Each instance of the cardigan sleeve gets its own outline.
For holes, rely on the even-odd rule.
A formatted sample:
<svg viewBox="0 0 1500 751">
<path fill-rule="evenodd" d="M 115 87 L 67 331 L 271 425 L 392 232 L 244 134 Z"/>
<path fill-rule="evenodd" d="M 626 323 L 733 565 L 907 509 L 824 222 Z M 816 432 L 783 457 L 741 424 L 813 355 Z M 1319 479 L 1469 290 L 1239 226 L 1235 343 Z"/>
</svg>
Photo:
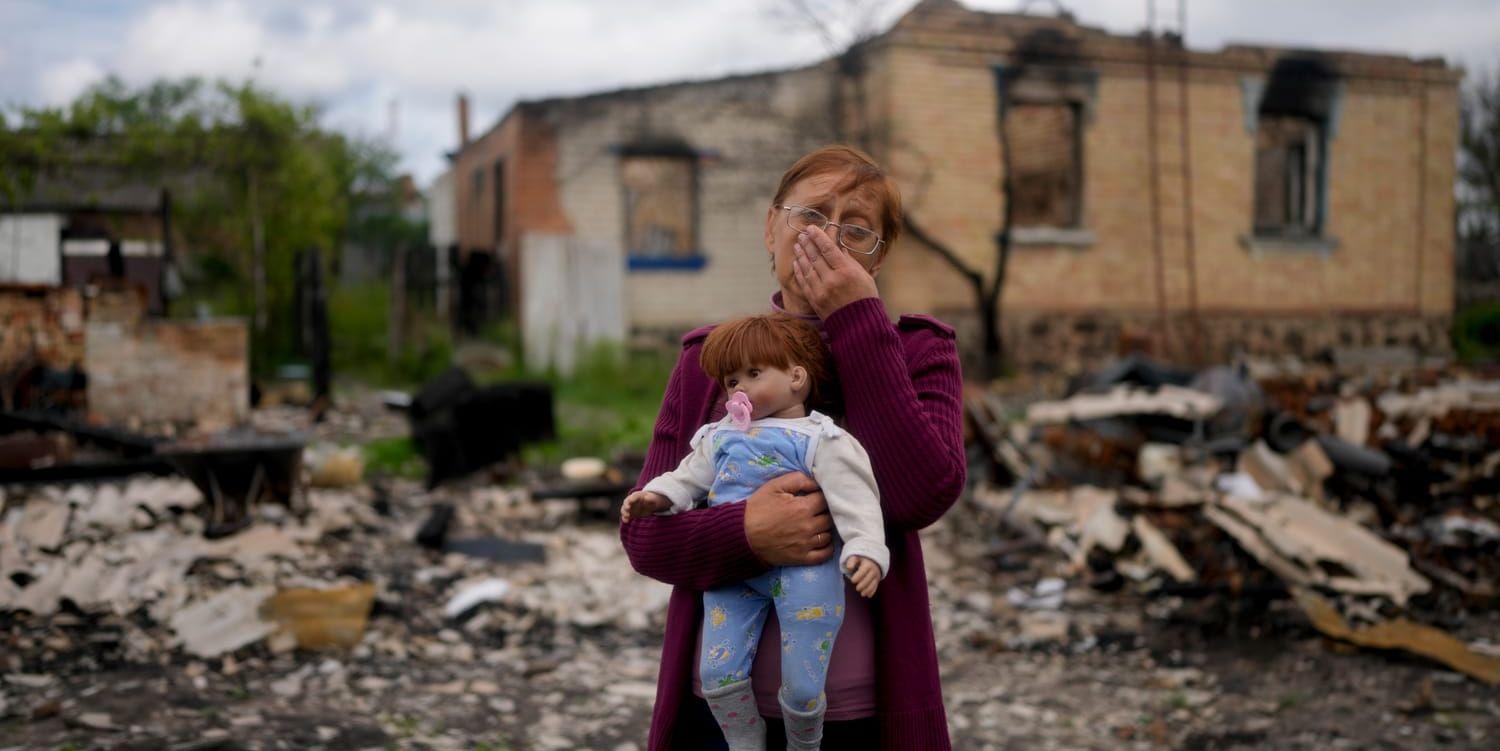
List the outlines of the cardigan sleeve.
<svg viewBox="0 0 1500 751">
<path fill-rule="evenodd" d="M 666 515 L 651 515 L 620 525 L 620 537 L 633 569 L 642 574 L 671 585 L 705 590 L 752 578 L 769 568 L 751 549 L 744 528 L 744 503 L 736 503 Z M 694 403 L 707 398 L 705 382 L 697 368 L 699 346 L 687 346 L 670 376 L 642 473 L 634 488 L 639 491 L 645 482 L 672 470 L 691 450 L 689 440 L 698 427 L 682 419 Z"/>
<path fill-rule="evenodd" d="M 907 335 L 906 341 L 887 317 L 879 298 L 866 298 L 837 309 L 824 320 L 843 391 L 847 426 L 867 451 L 875 471 L 887 527 L 914 532 L 933 523 L 947 511 L 963 491 L 966 475 L 966 456 L 963 445 L 961 396 L 962 383 L 957 352 L 951 334 L 922 326 Z"/>
</svg>

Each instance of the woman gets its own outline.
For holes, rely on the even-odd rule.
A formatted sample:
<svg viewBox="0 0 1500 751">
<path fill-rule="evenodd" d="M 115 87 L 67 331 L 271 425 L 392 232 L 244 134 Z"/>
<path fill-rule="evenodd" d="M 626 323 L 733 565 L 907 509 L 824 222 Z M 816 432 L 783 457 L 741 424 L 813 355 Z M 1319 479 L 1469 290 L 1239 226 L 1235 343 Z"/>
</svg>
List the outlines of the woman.
<svg viewBox="0 0 1500 751">
<path fill-rule="evenodd" d="M 891 567 L 878 595 L 868 602 L 852 593 L 828 672 L 824 748 L 949 749 L 918 531 L 938 519 L 957 498 L 965 482 L 959 367 L 952 329 L 931 317 L 908 315 L 891 324 L 874 281 L 901 228 L 900 197 L 893 181 L 866 154 L 848 147 L 832 145 L 805 155 L 784 174 L 766 218 L 764 243 L 779 289 L 770 306 L 819 325 L 833 354 L 843 401 L 843 424 L 867 450 L 879 485 Z M 649 743 L 650 750 L 711 748 L 722 741 L 695 683 L 701 591 L 754 577 L 773 565 L 813 564 L 827 559 L 833 552 L 832 525 L 822 498 L 809 478 L 798 473 L 775 479 L 742 503 L 636 520 L 620 528 L 623 544 L 636 571 L 673 585 Z M 689 440 L 699 426 L 724 416 L 724 393 L 699 367 L 699 354 L 710 326 L 685 334 L 682 353 L 667 386 L 641 482 L 674 468 L 689 451 Z M 762 714 L 776 716 L 775 688 L 779 683 L 779 631 L 771 620 L 765 628 L 752 674 Z M 781 739 L 780 728 L 770 725 L 767 739 Z"/>
</svg>

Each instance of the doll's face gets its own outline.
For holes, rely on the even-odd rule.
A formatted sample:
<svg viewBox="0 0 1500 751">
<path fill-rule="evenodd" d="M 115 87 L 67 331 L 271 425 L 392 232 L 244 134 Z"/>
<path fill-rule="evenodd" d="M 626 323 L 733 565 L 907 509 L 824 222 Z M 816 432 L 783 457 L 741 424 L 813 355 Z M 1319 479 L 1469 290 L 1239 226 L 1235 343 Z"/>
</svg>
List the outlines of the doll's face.
<svg viewBox="0 0 1500 751">
<path fill-rule="evenodd" d="M 809 393 L 809 378 L 805 368 L 794 365 L 787 369 L 761 365 L 751 365 L 725 376 L 724 385 L 727 396 L 743 391 L 752 403 L 752 420 L 767 417 L 794 417 L 805 416 L 803 405 Z"/>
</svg>

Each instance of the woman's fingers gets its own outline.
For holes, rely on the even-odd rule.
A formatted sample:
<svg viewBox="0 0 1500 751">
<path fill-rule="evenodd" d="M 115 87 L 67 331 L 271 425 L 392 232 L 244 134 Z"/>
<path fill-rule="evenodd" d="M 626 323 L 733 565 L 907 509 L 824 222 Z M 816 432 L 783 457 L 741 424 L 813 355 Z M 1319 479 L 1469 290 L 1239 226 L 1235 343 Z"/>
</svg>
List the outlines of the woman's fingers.
<svg viewBox="0 0 1500 751">
<path fill-rule="evenodd" d="M 816 284 L 823 281 L 823 271 L 820 267 L 820 262 L 813 257 L 817 252 L 810 242 L 799 240 L 794 244 L 794 262 L 799 263 L 806 278 Z"/>
<path fill-rule="evenodd" d="M 765 483 L 775 491 L 795 495 L 806 495 L 819 490 L 819 484 L 804 472 L 788 472 Z"/>
<path fill-rule="evenodd" d="M 809 227 L 806 231 L 808 238 L 805 242 L 811 245 L 811 252 L 817 256 L 817 260 L 827 264 L 828 268 L 836 270 L 848 259 L 844 257 L 842 248 L 836 242 L 826 231 L 815 227 Z"/>
</svg>

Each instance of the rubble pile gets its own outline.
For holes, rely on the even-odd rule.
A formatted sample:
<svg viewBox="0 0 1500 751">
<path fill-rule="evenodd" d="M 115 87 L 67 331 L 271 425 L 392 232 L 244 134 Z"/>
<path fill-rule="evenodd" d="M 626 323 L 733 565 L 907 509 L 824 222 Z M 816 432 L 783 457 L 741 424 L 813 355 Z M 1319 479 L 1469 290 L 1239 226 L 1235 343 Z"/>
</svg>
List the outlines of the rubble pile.
<svg viewBox="0 0 1500 751">
<path fill-rule="evenodd" d="M 1156 600 L 1218 596 L 1256 602 L 1289 601 L 1324 635 L 1356 644 L 1422 654 L 1487 683 L 1500 683 L 1500 657 L 1492 640 L 1455 638 L 1471 614 L 1495 612 L 1500 565 L 1500 383 L 1439 371 L 1342 371 L 1300 366 L 1213 367 L 1198 373 L 1178 372 L 1145 360 L 1128 360 L 1079 382 L 1069 398 L 1017 406 L 990 392 L 969 397 L 968 410 L 994 480 L 974 493 L 974 502 L 988 524 L 1004 528 L 1019 542 L 1058 551 L 1068 563 L 1059 573 L 1105 591 L 1127 586 Z M 1011 605 L 1044 612 L 1065 593 L 1064 579 L 1043 580 L 1032 590 L 1011 591 Z"/>
<path fill-rule="evenodd" d="M 307 487 L 290 506 L 259 504 L 251 524 L 222 538 L 205 538 L 207 503 L 199 489 L 183 478 L 134 477 L 123 481 L 6 487 L 0 507 L 0 710 L 0 721 L 43 732 L 46 719 L 61 714 L 65 728 L 161 739 L 199 732 L 173 731 L 168 722 L 130 727 L 127 709 L 108 710 L 78 694 L 101 670 L 126 671 L 147 668 L 163 692 L 185 682 L 222 691 L 232 703 L 270 702 L 286 711 L 312 696 L 320 703 L 366 707 L 358 719 L 374 745 L 427 731 L 402 727 L 421 704 L 466 697 L 505 714 L 502 719 L 479 722 L 450 747 L 467 747 L 476 739 L 528 738 L 528 747 L 572 748 L 589 733 L 635 736 L 643 722 L 639 705 L 653 695 L 654 657 L 671 588 L 636 574 L 625 560 L 612 523 L 583 523 L 576 500 L 533 501 L 525 489 L 470 485 L 427 492 L 412 481 L 380 479 L 335 488 Z M 596 688 L 607 672 L 621 677 L 603 720 L 558 726 L 568 713 L 552 710 L 553 724 L 524 731 L 515 695 L 500 685 Z M 434 550 L 417 543 L 417 533 L 438 506 L 451 508 L 445 548 Z M 275 726 L 263 706 L 234 735 L 276 737 L 297 730 Z M 566 692 L 548 691 L 533 698 L 538 707 L 570 702 Z M 309 454 L 346 459 L 339 451 L 320 447 Z M 335 721 L 317 732 L 310 744 L 339 729 Z M 183 728 L 202 723 L 195 713 L 182 714 Z M 411 715 L 380 715 L 396 705 Z"/>
</svg>

